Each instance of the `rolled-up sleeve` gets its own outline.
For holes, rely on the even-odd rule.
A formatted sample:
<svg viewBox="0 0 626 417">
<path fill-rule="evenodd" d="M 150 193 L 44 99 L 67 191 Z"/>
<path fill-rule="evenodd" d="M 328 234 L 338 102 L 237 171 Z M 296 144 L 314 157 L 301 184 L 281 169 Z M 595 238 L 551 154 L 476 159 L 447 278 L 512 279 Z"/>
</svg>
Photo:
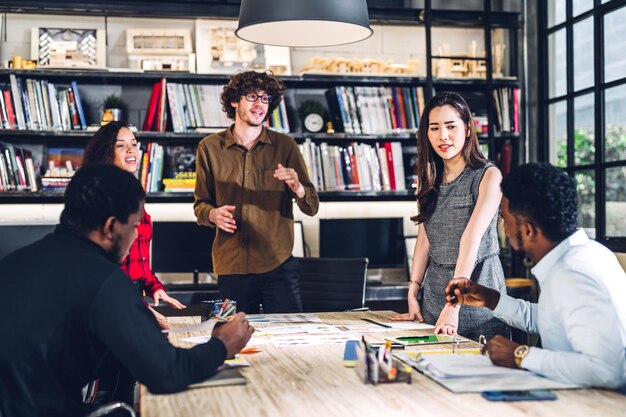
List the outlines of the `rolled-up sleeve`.
<svg viewBox="0 0 626 417">
<path fill-rule="evenodd" d="M 303 198 L 298 198 L 292 191 L 292 195 L 295 199 L 296 203 L 301 211 L 306 215 L 313 216 L 318 213 L 319 205 L 319 196 L 317 191 L 311 181 L 303 158 L 294 140 L 289 156 L 288 166 L 294 169 L 298 175 L 298 179 L 305 189 L 305 194 Z"/>
</svg>

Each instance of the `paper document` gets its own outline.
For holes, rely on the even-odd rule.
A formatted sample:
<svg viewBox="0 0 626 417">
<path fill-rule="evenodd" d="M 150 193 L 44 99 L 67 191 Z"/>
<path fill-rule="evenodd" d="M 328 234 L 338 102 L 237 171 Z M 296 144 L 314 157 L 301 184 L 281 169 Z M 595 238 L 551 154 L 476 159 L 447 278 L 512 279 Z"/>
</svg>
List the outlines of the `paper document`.
<svg viewBox="0 0 626 417">
<path fill-rule="evenodd" d="M 262 315 L 247 315 L 246 318 L 251 324 L 258 323 L 290 323 L 313 322 L 317 323 L 322 321 L 319 317 L 314 314 L 310 313 L 295 313 L 291 314 L 284 314 Z"/>
<path fill-rule="evenodd" d="M 388 330 L 424 330 L 433 329 L 436 327 L 430 324 L 415 322 L 392 322 L 390 323 L 384 323 L 392 327 Z"/>
<path fill-rule="evenodd" d="M 216 320 L 208 320 L 197 324 L 181 328 L 174 328 L 162 330 L 163 333 L 174 333 L 191 332 L 202 331 L 206 332 L 210 334 L 212 333 L 213 329 L 218 321 Z"/>
<path fill-rule="evenodd" d="M 458 377 L 491 376 L 522 376 L 530 373 L 524 370 L 497 366 L 492 363 L 488 356 L 482 355 L 467 355 L 445 354 L 439 355 L 431 355 L 424 359 L 427 363 L 427 369 L 436 375 L 447 378 Z"/>
<path fill-rule="evenodd" d="M 394 356 L 413 367 L 454 393 L 477 392 L 496 390 L 504 391 L 546 389 L 564 389 L 579 388 L 579 386 L 555 381 L 527 371 L 501 367 L 492 364 L 487 356 L 471 354 L 439 354 L 414 356 L 413 352 L 395 352 Z"/>
<path fill-rule="evenodd" d="M 211 336 L 193 336 L 195 337 L 182 338 L 179 340 L 192 343 L 199 344 L 207 343 L 211 338 Z"/>
</svg>

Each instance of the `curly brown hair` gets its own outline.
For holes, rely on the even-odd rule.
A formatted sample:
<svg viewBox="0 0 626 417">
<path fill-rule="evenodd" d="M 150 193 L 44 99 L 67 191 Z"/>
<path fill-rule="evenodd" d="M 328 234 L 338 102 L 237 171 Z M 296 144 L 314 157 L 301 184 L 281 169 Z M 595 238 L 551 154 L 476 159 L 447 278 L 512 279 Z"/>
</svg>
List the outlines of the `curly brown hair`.
<svg viewBox="0 0 626 417">
<path fill-rule="evenodd" d="M 99 129 L 89 140 L 85 148 L 83 156 L 83 166 L 86 166 L 100 164 L 112 164 L 115 159 L 115 154 L 114 149 L 119 131 L 123 128 L 129 128 L 126 123 L 118 121 L 111 121 Z"/>
<path fill-rule="evenodd" d="M 260 72 L 252 71 L 248 71 L 233 75 L 226 86 L 224 86 L 220 99 L 222 105 L 222 109 L 230 119 L 235 119 L 236 109 L 230 104 L 239 101 L 241 96 L 261 90 L 272 97 L 268 109 L 267 115 L 270 115 L 278 106 L 283 96 L 286 89 L 283 83 L 273 75 L 271 71 Z"/>
</svg>

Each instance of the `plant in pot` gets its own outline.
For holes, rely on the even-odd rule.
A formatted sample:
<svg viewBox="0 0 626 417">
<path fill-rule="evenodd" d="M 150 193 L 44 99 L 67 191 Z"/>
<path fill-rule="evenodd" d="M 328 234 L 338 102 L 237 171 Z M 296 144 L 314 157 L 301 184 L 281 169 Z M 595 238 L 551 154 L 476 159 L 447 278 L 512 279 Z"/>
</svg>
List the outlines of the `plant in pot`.
<svg viewBox="0 0 626 417">
<path fill-rule="evenodd" d="M 103 107 L 102 124 L 105 124 L 111 121 L 119 121 L 123 120 L 123 116 L 125 105 L 120 96 L 114 95 L 109 95 L 104 99 L 103 103 Z"/>
</svg>

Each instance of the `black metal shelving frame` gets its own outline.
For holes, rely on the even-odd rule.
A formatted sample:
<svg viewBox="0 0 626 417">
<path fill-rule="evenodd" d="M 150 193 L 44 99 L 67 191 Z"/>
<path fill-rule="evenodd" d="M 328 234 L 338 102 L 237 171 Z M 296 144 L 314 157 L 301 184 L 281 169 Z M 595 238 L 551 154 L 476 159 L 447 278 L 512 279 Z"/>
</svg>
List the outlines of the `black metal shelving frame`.
<svg viewBox="0 0 626 417">
<path fill-rule="evenodd" d="M 488 133 L 478 135 L 481 142 L 489 145 L 491 159 L 496 159 L 496 147 L 505 140 L 524 142 L 525 133 L 495 133 L 493 123 L 495 115 L 491 98 L 494 87 L 520 87 L 519 76 L 516 80 L 492 78 L 491 31 L 495 28 L 510 29 L 511 67 L 518 76 L 518 34 L 520 26 L 519 13 L 491 11 L 491 0 L 484 0 L 484 11 L 432 10 L 431 0 L 425 0 L 425 9 L 397 9 L 369 7 L 371 23 L 410 25 L 424 27 L 426 34 L 426 77 L 305 75 L 281 77 L 289 90 L 327 88 L 338 85 L 359 86 L 423 86 L 426 101 L 432 96 L 433 89 L 467 87 L 479 89 L 487 94 Z M 4 0 L 0 6 L 0 12 L 111 16 L 172 17 L 198 18 L 203 17 L 237 18 L 240 2 L 236 0 L 185 0 L 173 2 L 168 0 L 152 1 L 139 0 L 131 2 L 114 0 L 68 1 L 62 2 L 50 1 Z M 432 58 L 431 33 L 432 27 L 470 27 L 485 28 L 486 79 L 475 80 L 434 78 L 432 74 Z M 63 83 L 73 79 L 81 84 L 150 86 L 163 77 L 171 81 L 208 84 L 224 84 L 228 79 L 228 75 L 198 74 L 175 72 L 147 72 L 92 70 L 16 70 L 0 69 L 0 82 L 5 82 L 10 74 L 32 78 L 42 78 Z M 33 143 L 60 146 L 82 146 L 93 133 L 84 131 L 38 131 L 0 130 L 0 141 L 21 144 Z M 386 141 L 400 141 L 404 147 L 415 146 L 416 136 L 413 132 L 383 135 L 313 134 L 297 131 L 292 134 L 299 143 L 305 140 L 335 144 L 350 142 L 372 143 Z M 320 192 L 322 201 L 409 201 L 414 199 L 414 191 L 404 192 Z M 140 141 L 152 141 L 167 145 L 197 143 L 207 133 L 141 132 L 135 134 Z M 0 204 L 61 202 L 60 194 L 21 193 L 0 193 Z M 191 195 L 177 195 L 173 193 L 150 193 L 147 201 L 162 202 L 191 201 Z M 514 146 L 513 163 L 518 163 L 518 146 Z"/>
</svg>

